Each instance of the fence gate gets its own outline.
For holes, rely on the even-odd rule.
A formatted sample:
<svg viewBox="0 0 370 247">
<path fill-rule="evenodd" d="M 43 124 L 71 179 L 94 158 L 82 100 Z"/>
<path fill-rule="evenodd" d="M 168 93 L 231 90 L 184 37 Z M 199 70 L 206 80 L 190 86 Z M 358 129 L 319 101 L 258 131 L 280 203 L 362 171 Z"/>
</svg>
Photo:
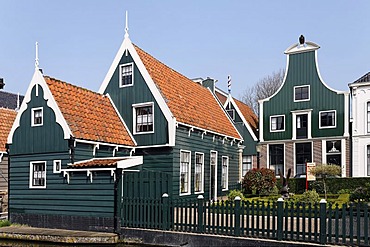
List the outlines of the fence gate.
<svg viewBox="0 0 370 247">
<path fill-rule="evenodd" d="M 157 212 L 161 212 L 162 202 L 162 196 L 165 192 L 170 195 L 172 192 L 172 177 L 168 174 L 160 172 L 144 171 L 139 172 L 132 172 L 124 173 L 121 182 L 121 193 L 119 193 L 121 201 L 121 207 L 120 214 L 121 226 L 132 227 L 145 227 L 150 228 L 159 227 L 162 223 L 162 216 Z"/>
</svg>

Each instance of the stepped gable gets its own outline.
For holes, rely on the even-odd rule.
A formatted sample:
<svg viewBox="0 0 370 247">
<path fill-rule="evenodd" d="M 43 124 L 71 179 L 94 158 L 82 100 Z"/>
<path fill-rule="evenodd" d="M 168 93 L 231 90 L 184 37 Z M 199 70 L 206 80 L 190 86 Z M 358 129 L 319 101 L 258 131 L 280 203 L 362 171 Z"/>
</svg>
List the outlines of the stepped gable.
<svg viewBox="0 0 370 247">
<path fill-rule="evenodd" d="M 79 87 L 73 85 L 47 76 L 44 77 L 44 78 L 56 102 L 75 138 L 94 141 L 130 146 L 134 146 L 135 144 L 129 133 L 108 97 L 104 95 Z"/>
<path fill-rule="evenodd" d="M 152 79 L 160 91 L 173 115 L 179 123 L 183 123 L 231 137 L 237 139 L 243 139 L 241 137 L 212 93 L 206 88 L 170 68 L 147 53 L 135 45 L 134 46 L 137 52 Z"/>
<path fill-rule="evenodd" d="M 14 121 L 16 117 L 17 113 L 15 110 L 8 109 L 4 108 L 0 108 L 0 153 L 2 152 L 6 152 L 5 144 L 6 144 L 9 133 L 12 127 Z"/>
</svg>

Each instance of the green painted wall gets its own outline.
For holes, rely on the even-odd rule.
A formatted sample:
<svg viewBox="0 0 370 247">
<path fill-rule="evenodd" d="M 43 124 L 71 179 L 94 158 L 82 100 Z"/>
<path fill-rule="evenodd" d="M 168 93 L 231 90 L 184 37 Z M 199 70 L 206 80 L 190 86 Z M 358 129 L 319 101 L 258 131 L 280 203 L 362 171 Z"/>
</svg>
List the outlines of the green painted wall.
<svg viewBox="0 0 370 247">
<path fill-rule="evenodd" d="M 245 141 L 241 144 L 246 147 L 243 150 L 243 155 L 256 155 L 256 146 L 257 142 L 253 139 L 250 133 L 244 124 L 245 123 L 235 123 L 235 125 L 239 132 L 242 136 L 244 140 Z"/>
<path fill-rule="evenodd" d="M 133 133 L 133 110 L 132 105 L 135 104 L 150 102 L 154 102 L 154 134 L 141 134 L 133 135 L 139 146 L 155 145 L 168 143 L 168 124 L 164 116 L 154 98 L 154 97 L 146 84 L 144 79 L 137 67 L 134 63 L 134 85 L 121 88 L 119 86 L 119 65 L 116 69 L 104 93 L 108 92 L 130 131 Z M 128 57 L 124 55 L 121 59 L 119 64 L 123 64 L 133 62 L 132 56 L 128 53 Z"/>
<path fill-rule="evenodd" d="M 238 146 L 234 143 L 231 147 L 230 142 L 223 143 L 219 136 L 213 142 L 213 135 L 204 135 L 202 140 L 202 132 L 196 131 L 191 132 L 191 137 L 188 136 L 189 132 L 188 129 L 180 126 L 176 132 L 176 145 L 173 150 L 173 191 L 174 195 L 179 195 L 180 187 L 179 189 L 180 166 L 180 150 L 184 150 L 191 151 L 191 197 L 196 197 L 200 194 L 194 194 L 194 190 L 195 152 L 204 153 L 204 184 L 205 186 L 203 195 L 205 199 L 209 199 L 210 195 L 209 189 L 210 185 L 210 154 L 211 150 L 218 151 L 217 164 L 217 177 L 218 195 L 224 195 L 228 192 L 221 192 L 221 180 L 222 156 L 229 156 L 229 186 L 237 183 L 239 179 L 239 167 Z"/>
<path fill-rule="evenodd" d="M 317 72 L 315 60 L 315 51 L 289 55 L 289 63 L 288 72 L 285 83 L 279 92 L 268 101 L 263 102 L 263 133 L 265 141 L 291 139 L 292 137 L 292 111 L 304 109 L 312 109 L 311 128 L 312 137 L 319 137 L 342 136 L 344 132 L 344 96 L 328 89 L 321 81 Z M 325 110 L 336 110 L 337 124 L 336 128 L 326 129 L 319 129 L 319 112 Z M 294 86 L 310 85 L 310 101 L 298 102 L 294 102 Z M 285 115 L 285 132 L 270 132 L 270 115 Z"/>
</svg>

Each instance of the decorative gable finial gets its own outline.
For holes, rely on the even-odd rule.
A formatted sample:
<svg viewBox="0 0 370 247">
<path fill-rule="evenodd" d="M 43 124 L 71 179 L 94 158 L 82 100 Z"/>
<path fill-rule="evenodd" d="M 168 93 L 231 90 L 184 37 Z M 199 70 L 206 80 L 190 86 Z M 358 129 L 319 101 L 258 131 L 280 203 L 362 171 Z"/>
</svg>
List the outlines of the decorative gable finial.
<svg viewBox="0 0 370 247">
<path fill-rule="evenodd" d="M 125 36 L 123 37 L 128 38 L 129 37 L 128 30 L 129 30 L 128 25 L 128 11 L 126 11 L 126 16 L 125 31 Z"/>
<path fill-rule="evenodd" d="M 231 91 L 231 75 L 228 75 L 227 79 L 228 87 L 228 92 L 230 95 Z"/>
<path fill-rule="evenodd" d="M 38 50 L 38 42 L 36 42 L 35 45 L 36 54 L 35 57 L 35 68 L 38 69 L 39 65 Z"/>
</svg>

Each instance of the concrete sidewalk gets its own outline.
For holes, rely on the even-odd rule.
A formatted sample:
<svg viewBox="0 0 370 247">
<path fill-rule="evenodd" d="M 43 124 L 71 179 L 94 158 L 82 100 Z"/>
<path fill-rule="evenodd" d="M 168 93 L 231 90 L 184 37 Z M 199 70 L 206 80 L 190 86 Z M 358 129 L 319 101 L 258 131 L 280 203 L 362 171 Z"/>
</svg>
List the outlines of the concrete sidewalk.
<svg viewBox="0 0 370 247">
<path fill-rule="evenodd" d="M 96 232 L 84 231 L 66 230 L 62 229 L 54 229 L 38 228 L 23 226 L 11 226 L 7 227 L 0 227 L 0 239 L 8 239 L 30 241 L 44 241 L 48 242 L 61 243 L 92 244 L 113 244 L 118 243 L 119 238 L 117 234 L 113 233 Z"/>
</svg>

